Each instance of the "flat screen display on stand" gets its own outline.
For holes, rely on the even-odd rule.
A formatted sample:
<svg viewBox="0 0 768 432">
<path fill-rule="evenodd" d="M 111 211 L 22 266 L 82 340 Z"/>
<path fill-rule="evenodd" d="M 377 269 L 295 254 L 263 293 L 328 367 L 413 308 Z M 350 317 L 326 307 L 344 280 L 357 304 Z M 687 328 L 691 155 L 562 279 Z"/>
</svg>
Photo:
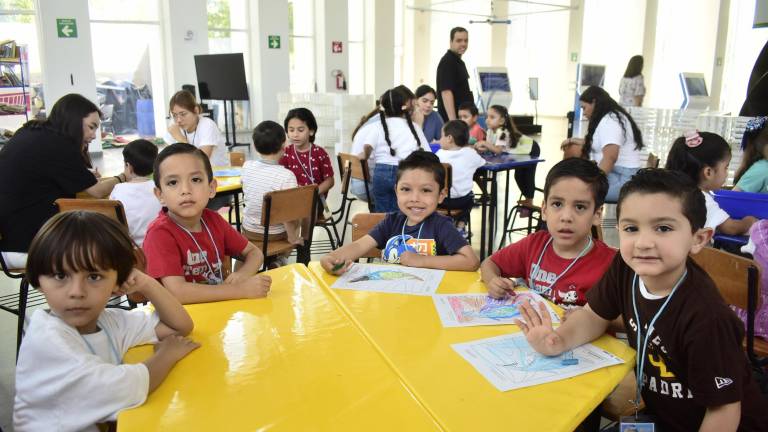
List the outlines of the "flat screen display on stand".
<svg viewBox="0 0 768 432">
<path fill-rule="evenodd" d="M 506 72 L 478 72 L 481 88 L 483 92 L 497 91 L 510 92 L 509 78 Z"/>
<path fill-rule="evenodd" d="M 194 56 L 200 99 L 205 100 L 249 100 L 245 74 L 244 62 L 242 53 L 227 54 L 198 55 Z"/>
<path fill-rule="evenodd" d="M 679 76 L 683 97 L 681 109 L 708 110 L 711 101 L 708 92 L 705 77 L 703 73 L 682 72 Z"/>
<path fill-rule="evenodd" d="M 501 105 L 507 107 L 511 104 L 512 96 L 509 75 L 506 67 L 479 67 L 476 69 L 477 89 L 479 94 L 477 103 L 479 111 L 483 113 L 492 105 Z"/>
</svg>

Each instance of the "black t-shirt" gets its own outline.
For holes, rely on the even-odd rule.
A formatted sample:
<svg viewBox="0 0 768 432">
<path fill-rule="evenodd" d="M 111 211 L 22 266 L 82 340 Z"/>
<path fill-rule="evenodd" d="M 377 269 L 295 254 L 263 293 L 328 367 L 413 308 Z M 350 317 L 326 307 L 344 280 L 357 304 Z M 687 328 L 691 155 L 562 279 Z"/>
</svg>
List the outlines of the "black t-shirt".
<svg viewBox="0 0 768 432">
<path fill-rule="evenodd" d="M 417 253 L 428 256 L 443 256 L 455 254 L 458 250 L 467 245 L 467 241 L 462 237 L 453 224 L 452 219 L 434 212 L 421 223 L 414 226 L 406 226 L 407 217 L 400 211 L 390 213 L 368 233 L 377 243 L 377 247 L 383 251 L 383 259 L 391 263 L 399 263 L 401 253 L 412 248 Z"/>
<path fill-rule="evenodd" d="M 454 98 L 454 106 L 456 114 L 458 115 L 458 106 L 464 102 L 474 102 L 474 98 L 469 86 L 468 80 L 469 76 L 465 64 L 459 55 L 449 49 L 439 62 L 437 70 L 437 93 L 438 111 L 444 121 L 448 120 L 441 92 L 444 90 L 451 90 Z"/>
<path fill-rule="evenodd" d="M 702 269 L 689 259 L 687 263 L 688 274 L 656 322 L 646 350 L 642 395 L 648 411 L 654 414 L 665 432 L 698 430 L 707 407 L 741 401 L 741 419 L 739 431 L 768 431 L 768 402 L 761 394 L 751 375 L 751 369 L 741 344 L 744 334 L 742 323 L 724 302 L 712 280 Z M 668 297 L 647 300 L 640 291 L 639 284 L 633 287 L 634 272 L 617 254 L 607 273 L 587 295 L 588 304 L 602 319 L 611 320 L 622 314 L 631 347 L 636 349 L 637 327 L 633 311 L 632 292 L 634 288 L 644 338 L 647 333 L 647 325 Z"/>
<path fill-rule="evenodd" d="M 58 211 L 54 203 L 57 198 L 74 198 L 76 193 L 84 190 L 98 182 L 88 169 L 80 151 L 80 145 L 69 138 L 48 129 L 25 127 L 18 131 L 0 151 L 0 235 L 0 251 L 27 252 L 32 239 L 42 225 Z"/>
</svg>

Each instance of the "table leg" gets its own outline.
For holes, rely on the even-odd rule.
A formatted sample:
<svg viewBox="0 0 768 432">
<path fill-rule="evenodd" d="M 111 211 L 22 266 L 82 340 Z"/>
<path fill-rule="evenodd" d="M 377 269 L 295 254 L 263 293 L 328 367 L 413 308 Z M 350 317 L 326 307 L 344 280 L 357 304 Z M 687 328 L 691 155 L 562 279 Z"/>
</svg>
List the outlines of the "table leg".
<svg viewBox="0 0 768 432">
<path fill-rule="evenodd" d="M 481 209 L 482 207 L 481 216 L 481 224 L 480 247 L 480 257 L 481 261 L 485 259 L 486 255 L 486 237 L 487 221 L 486 217 L 487 213 L 488 198 L 487 187 L 487 177 L 486 179 L 487 172 L 483 172 L 479 177 L 481 185 Z"/>
<path fill-rule="evenodd" d="M 490 256 L 492 254 L 495 235 L 495 230 L 497 206 L 498 199 L 497 198 L 498 191 L 497 182 L 497 171 L 493 171 L 490 178 L 491 184 L 489 215 L 488 237 L 487 250 L 486 256 Z"/>
<path fill-rule="evenodd" d="M 241 228 L 240 209 L 239 192 L 236 192 L 234 195 L 235 217 L 236 215 L 236 228 L 238 232 L 241 232 Z"/>
<path fill-rule="evenodd" d="M 508 208 L 509 200 L 509 184 L 510 186 L 509 175 L 510 171 L 505 171 L 505 193 L 504 206 L 503 221 L 502 234 L 499 245 L 498 249 L 500 249 L 505 245 L 505 241 L 507 234 L 507 229 L 509 222 L 509 206 Z"/>
</svg>

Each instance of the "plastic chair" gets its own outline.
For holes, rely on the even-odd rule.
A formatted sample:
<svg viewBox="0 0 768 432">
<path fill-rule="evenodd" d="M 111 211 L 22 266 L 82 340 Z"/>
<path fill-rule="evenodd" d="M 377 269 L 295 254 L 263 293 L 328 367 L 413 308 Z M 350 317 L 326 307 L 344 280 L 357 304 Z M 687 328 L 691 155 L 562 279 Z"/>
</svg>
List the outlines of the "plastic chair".
<svg viewBox="0 0 768 432">
<path fill-rule="evenodd" d="M 299 187 L 270 192 L 264 195 L 262 209 L 262 218 L 261 223 L 264 228 L 261 249 L 265 257 L 275 256 L 294 249 L 297 246 L 285 240 L 269 241 L 269 226 L 271 225 L 300 220 L 308 221 L 308 224 L 302 227 L 302 235 L 305 244 L 300 248 L 308 253 L 298 253 L 297 261 L 305 264 L 309 263 L 309 252 L 312 241 L 312 232 L 316 222 L 318 199 L 317 185 L 313 184 Z M 262 270 L 267 270 L 267 260 L 265 258 Z"/>
<path fill-rule="evenodd" d="M 353 216 L 351 221 L 352 227 L 351 237 L 352 235 L 352 242 L 366 235 L 379 223 L 386 217 L 386 213 L 358 213 Z M 369 260 L 375 258 L 381 258 L 382 251 L 376 248 L 369 251 L 360 258 L 368 258 Z"/>
</svg>

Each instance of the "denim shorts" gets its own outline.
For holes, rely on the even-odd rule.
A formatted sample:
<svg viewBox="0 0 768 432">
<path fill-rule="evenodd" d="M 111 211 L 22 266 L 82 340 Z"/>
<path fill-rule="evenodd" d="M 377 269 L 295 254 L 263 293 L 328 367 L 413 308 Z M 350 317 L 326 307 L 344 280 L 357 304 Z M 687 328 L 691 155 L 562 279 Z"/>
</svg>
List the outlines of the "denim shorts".
<svg viewBox="0 0 768 432">
<path fill-rule="evenodd" d="M 612 171 L 607 174 L 609 187 L 605 202 L 610 203 L 617 203 L 619 193 L 621 188 L 640 168 L 630 168 L 618 166 L 614 166 Z"/>
<path fill-rule="evenodd" d="M 374 174 L 372 179 L 374 206 L 375 211 L 379 213 L 386 213 L 398 211 L 397 201 L 395 191 L 397 169 L 396 165 L 376 164 L 374 168 Z"/>
</svg>

